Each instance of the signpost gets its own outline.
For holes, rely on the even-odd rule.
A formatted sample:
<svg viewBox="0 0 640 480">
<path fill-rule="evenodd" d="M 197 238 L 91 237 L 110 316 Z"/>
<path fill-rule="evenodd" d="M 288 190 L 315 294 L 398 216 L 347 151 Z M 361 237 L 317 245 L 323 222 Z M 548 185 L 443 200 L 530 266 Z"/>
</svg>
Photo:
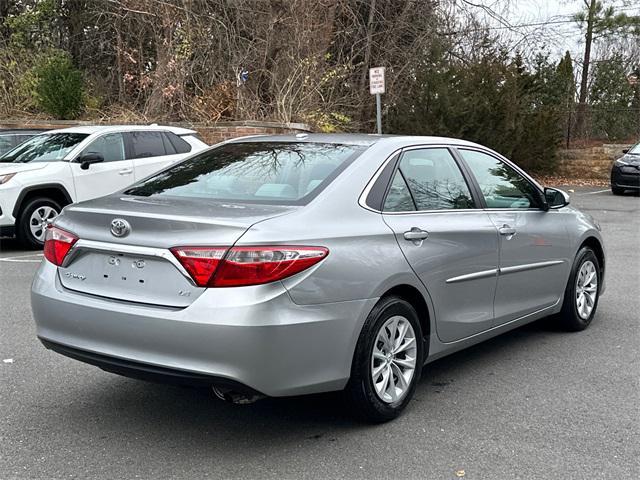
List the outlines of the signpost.
<svg viewBox="0 0 640 480">
<path fill-rule="evenodd" d="M 385 67 L 376 67 L 374 68 L 370 68 L 369 72 L 370 82 L 370 94 L 376 95 L 377 128 L 377 133 L 382 135 L 381 108 L 381 94 L 385 93 Z"/>
</svg>

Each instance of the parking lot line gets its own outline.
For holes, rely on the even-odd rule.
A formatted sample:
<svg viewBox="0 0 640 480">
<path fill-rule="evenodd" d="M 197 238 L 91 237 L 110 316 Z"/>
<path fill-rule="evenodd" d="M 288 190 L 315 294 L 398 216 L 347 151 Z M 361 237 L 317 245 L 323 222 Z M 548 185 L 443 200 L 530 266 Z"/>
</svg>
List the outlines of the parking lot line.
<svg viewBox="0 0 640 480">
<path fill-rule="evenodd" d="M 30 254 L 13 256 L 0 258 L 0 262 L 5 262 L 26 263 L 41 263 L 41 257 L 43 257 L 43 253 L 38 253 L 36 254 Z M 39 257 L 38 259 L 28 258 L 29 257 Z"/>
<path fill-rule="evenodd" d="M 600 190 L 592 192 L 588 192 L 581 194 L 584 195 L 590 195 L 602 193 L 611 191 L 609 190 L 611 189 L 603 189 L 605 190 Z"/>
</svg>

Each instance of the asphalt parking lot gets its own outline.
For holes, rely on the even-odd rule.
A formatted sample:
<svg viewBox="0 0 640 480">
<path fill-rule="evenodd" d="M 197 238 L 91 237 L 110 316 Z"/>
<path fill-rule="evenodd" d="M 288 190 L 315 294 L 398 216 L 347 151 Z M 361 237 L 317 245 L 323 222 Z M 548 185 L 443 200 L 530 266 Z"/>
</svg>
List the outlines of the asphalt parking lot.
<svg viewBox="0 0 640 480">
<path fill-rule="evenodd" d="M 433 363 L 425 369 L 413 403 L 399 420 L 375 427 L 352 421 L 338 394 L 265 400 L 250 406 L 235 406 L 218 401 L 205 391 L 139 382 L 114 375 L 47 351 L 36 339 L 29 303 L 29 284 L 41 257 L 39 253 L 22 251 L 13 240 L 0 243 L 0 478 L 114 478 L 364 478 L 566 479 L 637 478 L 640 470 L 640 245 L 640 197 L 632 195 L 617 198 L 604 188 L 577 188 L 571 202 L 592 214 L 602 225 L 608 255 L 607 288 L 591 328 L 579 334 L 560 333 L 544 322 L 538 322 Z"/>
</svg>

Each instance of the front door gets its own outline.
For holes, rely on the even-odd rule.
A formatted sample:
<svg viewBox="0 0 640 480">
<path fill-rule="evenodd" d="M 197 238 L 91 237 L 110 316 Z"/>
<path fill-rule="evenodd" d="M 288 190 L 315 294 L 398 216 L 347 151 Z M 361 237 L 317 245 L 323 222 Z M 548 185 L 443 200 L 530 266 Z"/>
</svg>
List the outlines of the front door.
<svg viewBox="0 0 640 480">
<path fill-rule="evenodd" d="M 429 292 L 435 311 L 437 334 L 442 342 L 452 342 L 485 331 L 494 325 L 493 303 L 496 286 L 498 259 L 498 234 L 488 215 L 480 209 L 476 209 L 470 190 L 455 160 L 447 148 L 417 148 L 403 152 L 384 205 L 383 218 L 395 234 L 398 243 L 409 263 Z"/>
<path fill-rule="evenodd" d="M 556 304 L 563 294 L 571 262 L 568 234 L 562 224 L 563 210 L 543 211 L 540 192 L 531 182 L 513 168 L 498 158 L 481 151 L 468 149 L 458 150 L 478 183 L 486 204 L 486 211 L 499 232 L 500 246 L 499 276 L 494 307 L 497 325 L 503 324 Z"/>
<path fill-rule="evenodd" d="M 104 158 L 103 162 L 91 164 L 88 169 L 81 169 L 81 163 L 75 161 L 70 163 L 76 192 L 77 201 L 82 201 L 110 194 L 126 187 L 134 182 L 133 160 L 125 160 L 125 150 L 123 137 L 121 133 L 111 133 L 100 136 L 93 141 L 81 152 L 79 156 L 89 153 L 98 153 Z"/>
</svg>

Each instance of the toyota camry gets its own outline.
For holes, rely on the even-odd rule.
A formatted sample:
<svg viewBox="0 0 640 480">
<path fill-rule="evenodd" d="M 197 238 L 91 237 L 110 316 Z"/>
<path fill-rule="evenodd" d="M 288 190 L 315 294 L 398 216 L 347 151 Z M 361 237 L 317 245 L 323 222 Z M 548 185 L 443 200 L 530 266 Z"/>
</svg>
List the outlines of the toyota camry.
<svg viewBox="0 0 640 480">
<path fill-rule="evenodd" d="M 604 291 L 605 254 L 599 225 L 590 217 L 569 205 L 569 197 L 560 190 L 542 187 L 516 165 L 490 149 L 462 140 L 434 137 L 300 134 L 243 138 L 212 147 L 112 195 L 68 206 L 46 229 L 44 258 L 32 285 L 32 305 L 38 336 L 47 348 L 114 373 L 142 379 L 208 386 L 220 397 L 242 403 L 264 396 L 276 397 L 344 390 L 355 411 L 370 421 L 386 421 L 398 415 L 410 403 L 424 364 L 542 317 L 550 317 L 561 329 L 583 331 L 594 318 L 600 294 Z"/>
</svg>

